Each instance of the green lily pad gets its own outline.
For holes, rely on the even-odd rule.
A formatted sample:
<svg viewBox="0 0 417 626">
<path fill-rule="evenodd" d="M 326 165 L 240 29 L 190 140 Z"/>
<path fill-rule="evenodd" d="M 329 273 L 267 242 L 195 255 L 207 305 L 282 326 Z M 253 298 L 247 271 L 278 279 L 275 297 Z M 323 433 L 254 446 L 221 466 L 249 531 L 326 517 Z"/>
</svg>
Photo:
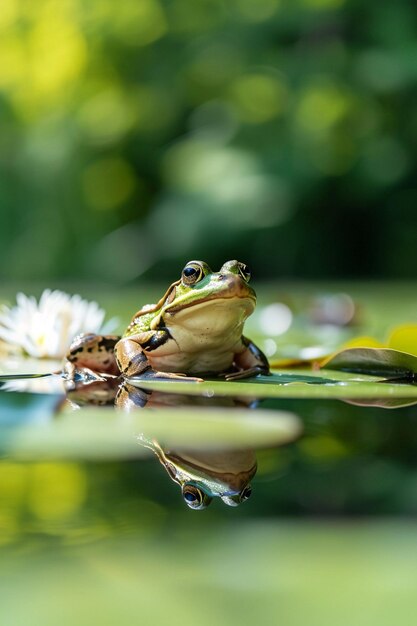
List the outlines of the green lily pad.
<svg viewBox="0 0 417 626">
<path fill-rule="evenodd" d="M 293 413 L 263 410 L 211 408 L 140 409 L 127 413 L 110 408 L 96 407 L 73 411 L 67 410 L 53 417 L 50 413 L 42 425 L 18 421 L 0 427 L 0 456 L 29 459 L 48 458 L 95 459 L 139 457 L 150 453 L 139 443 L 139 438 L 149 440 L 156 439 L 160 445 L 189 447 L 193 449 L 224 449 L 273 447 L 289 442 L 301 433 L 301 422 Z"/>
<path fill-rule="evenodd" d="M 259 398 L 329 399 L 370 398 L 417 398 L 417 386 L 402 384 L 386 383 L 382 384 L 380 377 L 362 375 L 354 377 L 344 372 L 330 372 L 323 371 L 323 374 L 329 373 L 329 377 L 324 378 L 330 382 L 315 384 L 306 381 L 299 371 L 293 376 L 286 369 L 283 373 L 274 371 L 271 376 L 261 376 L 243 381 L 227 381 L 215 380 L 198 383 L 171 380 L 161 381 L 133 378 L 129 379 L 129 383 L 142 389 L 196 396 L 229 396 L 247 398 Z M 284 373 L 286 382 L 282 383 Z"/>
<path fill-rule="evenodd" d="M 329 358 L 322 363 L 322 367 L 328 370 L 339 370 L 347 372 L 354 372 L 386 377 L 408 379 L 412 380 L 417 371 L 417 356 L 396 350 L 387 348 L 351 348 L 342 351 Z"/>
</svg>

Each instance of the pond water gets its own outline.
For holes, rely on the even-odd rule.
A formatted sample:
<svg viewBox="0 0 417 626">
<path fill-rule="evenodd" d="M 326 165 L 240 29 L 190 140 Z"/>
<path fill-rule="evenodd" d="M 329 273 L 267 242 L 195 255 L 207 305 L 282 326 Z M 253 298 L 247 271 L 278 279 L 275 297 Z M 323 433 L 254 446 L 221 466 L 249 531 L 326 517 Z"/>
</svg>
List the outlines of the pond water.
<svg viewBox="0 0 417 626">
<path fill-rule="evenodd" d="M 66 395 L 61 376 L 19 380 L 15 374 L 34 370 L 27 360 L 13 365 L 0 390 L 0 624 L 40 626 L 141 623 L 222 624 L 282 623 L 286 626 L 407 624 L 417 604 L 417 539 L 415 521 L 417 505 L 417 388 L 413 385 L 391 385 L 324 370 L 318 373 L 305 370 L 276 371 L 272 377 L 237 383 L 174 384 L 137 381 L 121 391 L 114 387 L 87 389 L 81 387 Z M 112 406 L 117 392 L 118 409 Z M 366 384 L 366 393 L 356 388 Z"/>
</svg>

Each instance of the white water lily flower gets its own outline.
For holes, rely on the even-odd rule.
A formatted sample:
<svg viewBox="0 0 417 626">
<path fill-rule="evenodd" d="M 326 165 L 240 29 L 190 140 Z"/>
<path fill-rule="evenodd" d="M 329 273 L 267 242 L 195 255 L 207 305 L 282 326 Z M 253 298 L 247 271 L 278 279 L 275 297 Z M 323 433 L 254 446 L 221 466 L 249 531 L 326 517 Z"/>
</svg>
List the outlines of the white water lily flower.
<svg viewBox="0 0 417 626">
<path fill-rule="evenodd" d="M 95 301 L 89 302 L 78 295 L 70 295 L 58 290 L 52 291 L 48 289 L 42 293 L 38 303 L 33 296 L 27 296 L 21 292 L 16 295 L 17 305 L 11 308 L 4 305 L 0 310 L 0 340 L 4 341 L 10 349 L 18 350 L 28 355 L 38 358 L 63 358 L 71 342 L 78 334 L 86 332 L 99 333 L 109 333 L 117 326 L 117 320 L 113 319 L 104 324 L 105 313 Z"/>
</svg>

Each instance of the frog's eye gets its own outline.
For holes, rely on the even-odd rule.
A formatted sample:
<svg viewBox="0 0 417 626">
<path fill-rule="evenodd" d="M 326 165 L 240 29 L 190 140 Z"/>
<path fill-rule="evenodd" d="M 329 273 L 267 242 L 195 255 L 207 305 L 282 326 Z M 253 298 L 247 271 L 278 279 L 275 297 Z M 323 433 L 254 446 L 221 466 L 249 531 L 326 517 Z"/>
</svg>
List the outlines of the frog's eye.
<svg viewBox="0 0 417 626">
<path fill-rule="evenodd" d="M 207 507 L 211 503 L 211 498 L 203 491 L 194 485 L 184 485 L 182 492 L 184 500 L 189 507 L 196 510 L 201 510 Z"/>
<path fill-rule="evenodd" d="M 252 488 L 250 484 L 248 484 L 242 491 L 240 494 L 240 501 L 243 502 L 249 499 L 252 493 Z"/>
<path fill-rule="evenodd" d="M 239 271 L 240 276 L 246 281 L 244 282 L 249 282 L 249 281 L 251 277 L 251 273 L 249 268 L 246 264 L 242 263 L 238 263 Z"/>
<path fill-rule="evenodd" d="M 185 285 L 192 285 L 200 281 L 204 276 L 203 268 L 198 264 L 194 263 L 190 263 L 185 266 L 182 273 L 182 280 Z"/>
<path fill-rule="evenodd" d="M 243 502 L 249 499 L 251 495 L 252 491 L 250 484 L 249 484 L 239 493 L 234 495 L 228 496 L 221 496 L 222 501 L 229 506 L 233 507 L 237 507 Z"/>
</svg>

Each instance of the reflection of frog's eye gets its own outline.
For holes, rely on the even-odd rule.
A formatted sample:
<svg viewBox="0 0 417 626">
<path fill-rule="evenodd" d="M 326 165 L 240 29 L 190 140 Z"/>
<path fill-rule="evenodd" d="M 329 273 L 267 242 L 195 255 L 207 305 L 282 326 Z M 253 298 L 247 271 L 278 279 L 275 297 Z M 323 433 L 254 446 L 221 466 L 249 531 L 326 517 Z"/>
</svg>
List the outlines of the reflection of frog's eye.
<svg viewBox="0 0 417 626">
<path fill-rule="evenodd" d="M 251 277 L 251 273 L 249 267 L 243 263 L 240 263 L 238 264 L 239 268 L 239 272 L 242 277 L 245 281 L 245 282 L 249 282 L 249 281 Z"/>
<path fill-rule="evenodd" d="M 191 508 L 196 510 L 200 510 L 205 508 L 211 503 L 211 498 L 199 488 L 193 485 L 185 485 L 182 491 L 183 497 L 187 505 Z"/>
<path fill-rule="evenodd" d="M 184 269 L 182 273 L 182 280 L 185 285 L 191 285 L 196 283 L 202 279 L 204 275 L 203 270 L 200 265 L 187 265 Z"/>
<path fill-rule="evenodd" d="M 243 502 L 250 498 L 250 497 L 252 493 L 252 489 L 251 485 L 247 485 L 242 491 L 240 495 L 240 501 Z"/>
</svg>

